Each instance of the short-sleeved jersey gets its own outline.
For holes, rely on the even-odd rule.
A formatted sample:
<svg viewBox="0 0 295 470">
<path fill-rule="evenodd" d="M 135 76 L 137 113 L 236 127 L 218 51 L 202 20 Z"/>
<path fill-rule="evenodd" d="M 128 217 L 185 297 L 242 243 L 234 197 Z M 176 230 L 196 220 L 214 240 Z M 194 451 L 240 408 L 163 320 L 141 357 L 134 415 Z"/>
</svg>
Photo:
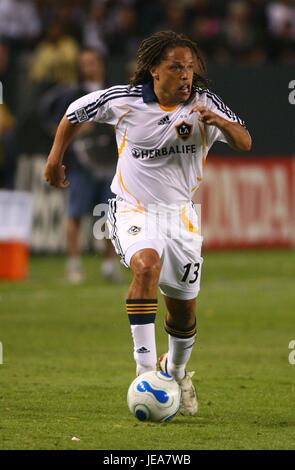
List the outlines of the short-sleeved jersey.
<svg viewBox="0 0 295 470">
<path fill-rule="evenodd" d="M 150 83 L 133 87 L 129 86 L 116 86 L 88 94 L 72 103 L 66 111 L 67 117 L 72 124 L 93 121 L 112 124 L 115 128 L 118 151 L 118 162 L 116 172 L 111 187 L 112 191 L 128 202 L 144 207 L 150 204 L 181 204 L 192 199 L 193 194 L 201 183 L 208 151 L 215 141 L 227 141 L 218 127 L 199 122 L 197 113 L 189 113 L 195 105 L 203 106 L 230 121 L 244 125 L 243 121 L 227 107 L 219 97 L 207 89 L 195 87 L 189 100 L 173 107 L 166 107 L 159 104 Z"/>
</svg>

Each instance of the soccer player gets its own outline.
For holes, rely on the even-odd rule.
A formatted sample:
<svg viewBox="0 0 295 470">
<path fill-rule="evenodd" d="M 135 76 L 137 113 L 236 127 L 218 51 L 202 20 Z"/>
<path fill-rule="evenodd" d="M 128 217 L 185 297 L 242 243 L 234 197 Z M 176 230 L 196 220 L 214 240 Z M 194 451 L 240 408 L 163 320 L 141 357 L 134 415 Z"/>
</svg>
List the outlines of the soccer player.
<svg viewBox="0 0 295 470">
<path fill-rule="evenodd" d="M 127 294 L 126 305 L 132 333 L 137 375 L 156 369 L 157 361 L 154 324 L 157 311 L 157 293 L 158 285 L 164 297 L 166 306 L 165 329 L 168 334 L 168 352 L 160 357 L 160 368 L 174 377 L 181 387 L 181 403 L 180 412 L 185 415 L 195 415 L 198 408 L 197 395 L 192 380 L 192 374 L 186 369 L 196 337 L 196 298 L 199 292 L 202 261 L 201 253 L 202 237 L 199 230 L 198 217 L 192 202 L 192 196 L 202 181 L 207 152 L 215 141 L 224 141 L 236 150 L 251 150 L 251 138 L 242 120 L 227 107 L 219 97 L 206 88 L 205 65 L 198 48 L 187 36 L 169 31 L 163 31 L 154 34 L 142 42 L 138 50 L 136 70 L 129 85 L 113 87 L 86 95 L 71 104 L 59 125 L 45 171 L 45 178 L 53 186 L 65 188 L 69 185 L 62 162 L 64 151 L 73 137 L 84 122 L 93 121 L 108 123 L 115 126 L 118 149 L 118 164 L 111 188 L 116 197 L 110 200 L 109 223 L 113 243 L 123 263 L 132 269 L 133 278 Z M 167 228 L 174 233 L 179 229 L 179 236 L 169 236 Z"/>
</svg>

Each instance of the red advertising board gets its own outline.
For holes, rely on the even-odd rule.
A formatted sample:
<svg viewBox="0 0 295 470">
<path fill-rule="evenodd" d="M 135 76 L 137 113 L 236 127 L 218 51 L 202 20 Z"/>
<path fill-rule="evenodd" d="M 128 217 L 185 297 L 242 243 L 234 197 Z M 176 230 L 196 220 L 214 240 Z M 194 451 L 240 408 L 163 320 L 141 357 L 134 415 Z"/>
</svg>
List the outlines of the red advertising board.
<svg viewBox="0 0 295 470">
<path fill-rule="evenodd" d="M 295 159 L 282 157 L 283 158 L 215 158 L 209 157 L 205 172 L 204 181 L 194 198 L 195 202 L 201 204 L 202 224 L 202 230 L 204 237 L 204 246 L 211 248 L 273 247 L 289 247 L 295 245 Z"/>
</svg>

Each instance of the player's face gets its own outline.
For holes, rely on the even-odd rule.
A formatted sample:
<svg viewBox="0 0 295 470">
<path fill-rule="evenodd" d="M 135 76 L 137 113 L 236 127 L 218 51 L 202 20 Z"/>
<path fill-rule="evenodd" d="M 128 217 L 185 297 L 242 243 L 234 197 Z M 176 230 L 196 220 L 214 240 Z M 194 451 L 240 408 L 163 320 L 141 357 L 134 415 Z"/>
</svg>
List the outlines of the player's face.
<svg viewBox="0 0 295 470">
<path fill-rule="evenodd" d="M 163 96 L 166 102 L 171 102 L 171 104 L 177 104 L 187 100 L 191 93 L 193 77 L 195 65 L 195 58 L 190 48 L 184 47 L 177 47 L 167 51 L 167 53 L 164 59 L 159 65 L 152 68 L 151 71 L 154 81 L 154 88 L 158 99 Z"/>
</svg>

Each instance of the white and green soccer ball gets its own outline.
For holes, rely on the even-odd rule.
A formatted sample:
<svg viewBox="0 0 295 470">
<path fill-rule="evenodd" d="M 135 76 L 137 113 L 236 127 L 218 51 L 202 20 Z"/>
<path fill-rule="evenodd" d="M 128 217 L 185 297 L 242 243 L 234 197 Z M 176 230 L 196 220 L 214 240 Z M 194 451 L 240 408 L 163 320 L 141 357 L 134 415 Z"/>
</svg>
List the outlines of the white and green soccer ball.
<svg viewBox="0 0 295 470">
<path fill-rule="evenodd" d="M 129 409 L 134 416 L 141 421 L 160 422 L 168 421 L 172 420 L 179 410 L 181 391 L 179 386 L 173 377 L 163 372 L 151 371 L 138 376 L 131 384 L 128 390 L 127 399 Z"/>
</svg>

